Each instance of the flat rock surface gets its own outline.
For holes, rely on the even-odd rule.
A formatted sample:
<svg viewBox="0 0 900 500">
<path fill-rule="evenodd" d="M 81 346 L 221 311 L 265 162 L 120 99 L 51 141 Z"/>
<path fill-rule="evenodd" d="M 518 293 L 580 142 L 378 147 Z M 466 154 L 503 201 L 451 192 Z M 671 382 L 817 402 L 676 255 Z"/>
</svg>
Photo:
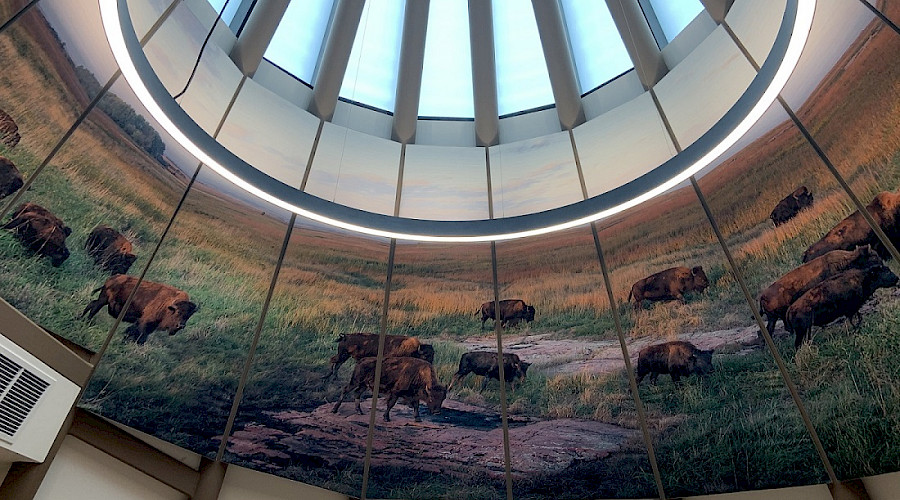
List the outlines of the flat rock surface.
<svg viewBox="0 0 900 500">
<path fill-rule="evenodd" d="M 624 369 L 624 362 L 620 345 L 618 340 L 593 341 L 577 339 L 552 339 L 550 334 L 539 334 L 504 337 L 504 353 L 515 353 L 524 361 L 539 364 L 534 367 L 548 374 L 596 373 L 597 374 L 617 372 Z M 734 346 L 733 354 L 752 350 L 757 342 L 758 326 L 748 326 L 715 331 L 685 333 L 678 336 L 678 340 L 689 341 L 701 350 L 718 349 L 727 345 Z M 648 345 L 665 341 L 657 337 L 626 338 L 626 345 L 632 362 L 636 363 L 639 351 Z M 496 350 L 496 336 L 486 336 L 468 339 L 464 344 L 468 350 Z M 775 330 L 775 335 L 786 334 L 780 325 Z"/>
<path fill-rule="evenodd" d="M 504 475 L 503 440 L 499 414 L 491 410 L 446 399 L 441 415 L 430 415 L 422 405 L 422 423 L 414 423 L 410 407 L 398 403 L 391 412 L 391 422 L 383 422 L 383 399 L 373 434 L 373 464 L 460 475 L 485 474 L 498 479 Z M 271 420 L 266 426 L 251 424 L 233 433 L 228 445 L 228 451 L 246 460 L 274 469 L 298 463 L 338 467 L 352 463 L 361 464 L 364 458 L 370 407 L 368 399 L 361 404 L 365 415 L 357 415 L 353 401 L 345 402 L 336 415 L 331 412 L 333 404 L 323 405 L 311 412 L 287 411 L 267 414 Z M 639 440 L 639 431 L 593 421 L 573 419 L 546 420 L 510 418 L 510 436 L 513 474 L 520 477 L 540 472 L 560 472 L 577 460 L 599 459 L 617 451 L 628 441 Z"/>
</svg>

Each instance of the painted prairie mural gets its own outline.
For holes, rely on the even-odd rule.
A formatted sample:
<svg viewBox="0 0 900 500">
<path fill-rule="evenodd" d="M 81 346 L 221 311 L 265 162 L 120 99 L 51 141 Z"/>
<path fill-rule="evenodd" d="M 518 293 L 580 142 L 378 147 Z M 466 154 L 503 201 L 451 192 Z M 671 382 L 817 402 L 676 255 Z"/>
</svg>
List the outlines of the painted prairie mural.
<svg viewBox="0 0 900 500">
<path fill-rule="evenodd" d="M 118 79 L 49 162 L 53 147 L 115 74 L 85 66 L 37 8 L 0 34 L 0 209 L 0 296 L 43 327 L 104 356 L 79 406 L 203 455 L 352 495 L 359 495 L 371 445 L 367 496 L 381 498 L 495 498 L 505 496 L 509 477 L 515 498 L 626 498 L 694 495 L 822 483 L 830 480 L 810 436 L 814 430 L 839 480 L 900 470 L 900 364 L 898 264 L 830 170 L 829 161 L 895 246 L 900 238 L 900 37 L 854 2 L 857 29 L 820 84 L 791 83 L 784 94 L 802 129 L 778 103 L 720 164 L 699 174 L 697 184 L 737 268 L 732 268 L 693 186 L 689 183 L 608 219 L 551 235 L 495 243 L 496 269 L 490 244 L 429 244 L 364 237 L 320 226 L 241 193 L 178 147 L 139 106 L 126 83 Z M 393 213 L 395 169 L 368 173 L 362 152 L 341 156 L 339 131 L 328 129 L 316 164 L 312 145 L 299 141 L 275 153 L 282 135 L 261 133 L 251 120 L 250 92 L 230 105 L 240 76 L 202 71 L 181 103 L 242 158 L 273 163 L 282 180 L 338 202 L 341 183 L 371 184 L 373 198 L 344 201 L 376 212 Z M 554 164 L 540 155 L 570 146 L 563 135 L 492 150 L 495 214 L 509 216 L 583 199 L 573 157 Z M 430 151 L 408 150 L 410 197 L 395 202 L 400 213 L 443 213 L 431 200 L 476 204 L 470 218 L 487 218 L 489 201 L 477 190 L 484 153 L 461 158 L 467 178 L 443 197 L 427 191 Z M 175 42 L 198 49 L 204 32 L 188 40 L 150 39 L 146 50 L 153 64 L 172 66 L 164 81 L 174 94 L 192 70 L 166 46 Z M 569 184 L 561 192 L 516 183 L 510 174 L 523 162 Z M 371 399 L 381 330 L 385 331 L 378 401 Z M 187 6 L 178 6 L 171 22 L 199 23 Z M 143 281 L 120 324 L 116 321 L 138 276 Z M 608 182 L 591 170 L 585 178 L 588 194 Z M 661 158 L 674 143 L 653 129 Z M 400 154 L 383 140 L 377 163 Z M 142 9 L 161 14 L 167 2 L 139 2 Z M 525 205 L 516 205 L 515 192 L 532 192 Z M 602 157 L 601 145 L 583 158 Z M 770 349 L 758 319 L 774 341 Z M 795 400 L 784 377 L 797 387 Z"/>
</svg>

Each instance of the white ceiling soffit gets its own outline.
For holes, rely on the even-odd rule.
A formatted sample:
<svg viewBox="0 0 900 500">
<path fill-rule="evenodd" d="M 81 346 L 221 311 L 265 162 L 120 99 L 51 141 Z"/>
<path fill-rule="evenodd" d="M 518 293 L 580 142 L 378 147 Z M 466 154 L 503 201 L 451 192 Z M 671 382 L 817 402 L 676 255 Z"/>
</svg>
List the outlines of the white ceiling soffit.
<svg viewBox="0 0 900 500">
<path fill-rule="evenodd" d="M 303 192 L 265 174 L 227 150 L 192 120 L 172 98 L 156 75 L 138 43 L 125 0 L 99 0 L 103 25 L 114 56 L 131 88 L 153 118 L 182 146 L 200 161 L 228 180 L 249 193 L 301 216 L 340 228 L 370 235 L 408 240 L 458 242 L 497 241 L 532 236 L 575 227 L 607 217 L 642 203 L 676 186 L 711 163 L 739 140 L 760 118 L 777 97 L 797 64 L 809 33 L 816 4 L 815 0 L 787 0 L 784 14 L 774 44 L 756 77 L 730 110 L 710 129 L 681 153 L 636 179 L 605 193 L 567 206 L 525 215 L 489 220 L 452 221 L 405 218 L 373 213 L 330 202 Z"/>
</svg>

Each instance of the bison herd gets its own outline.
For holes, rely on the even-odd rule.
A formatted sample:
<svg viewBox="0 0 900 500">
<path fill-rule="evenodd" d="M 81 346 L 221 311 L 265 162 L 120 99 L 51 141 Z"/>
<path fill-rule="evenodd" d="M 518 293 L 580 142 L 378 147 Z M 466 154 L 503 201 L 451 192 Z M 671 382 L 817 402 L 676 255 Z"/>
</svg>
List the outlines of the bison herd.
<svg viewBox="0 0 900 500">
<path fill-rule="evenodd" d="M 422 343 L 416 337 L 385 334 L 384 339 L 382 371 L 378 391 L 387 397 L 387 407 L 383 417 L 385 421 L 390 421 L 390 410 L 401 398 L 412 406 L 415 421 L 420 421 L 419 403 L 424 402 L 432 414 L 439 414 L 441 406 L 450 388 L 471 372 L 484 377 L 481 387 L 482 392 L 490 379 L 501 380 L 497 353 L 490 352 L 467 352 L 461 356 L 458 370 L 448 387 L 441 385 L 434 369 L 434 350 L 431 345 Z M 341 334 L 337 340 L 337 352 L 331 359 L 331 371 L 323 378 L 328 379 L 336 375 L 340 366 L 352 357 L 356 363 L 350 380 L 344 387 L 331 412 L 337 413 L 347 394 L 356 392 L 356 412 L 363 414 L 360 404 L 364 392 L 374 389 L 376 364 L 380 335 L 369 333 Z M 504 354 L 503 379 L 514 388 L 515 382 L 525 378 L 529 363 L 523 362 L 516 354 Z"/>
<path fill-rule="evenodd" d="M 861 322 L 861 307 L 879 288 L 896 286 L 899 278 L 885 266 L 882 259 L 889 258 L 890 254 L 860 212 L 856 211 L 837 224 L 803 253 L 801 265 L 785 274 L 764 290 L 760 296 L 760 314 L 767 317 L 767 330 L 771 335 L 778 320 L 782 320 L 787 331 L 795 335 L 795 347 L 799 348 L 805 339 L 810 339 L 812 326 L 824 326 L 841 317 L 845 317 L 857 328 Z M 894 245 L 900 244 L 900 193 L 880 192 L 865 208 Z"/>
</svg>

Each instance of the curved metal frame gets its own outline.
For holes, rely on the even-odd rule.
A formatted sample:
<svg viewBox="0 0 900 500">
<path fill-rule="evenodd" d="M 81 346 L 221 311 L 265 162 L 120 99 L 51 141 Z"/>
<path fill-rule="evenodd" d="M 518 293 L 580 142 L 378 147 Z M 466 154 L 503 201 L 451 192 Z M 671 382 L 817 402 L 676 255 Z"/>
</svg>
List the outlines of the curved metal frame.
<svg viewBox="0 0 900 500">
<path fill-rule="evenodd" d="M 100 0 L 104 28 L 114 55 L 127 81 L 148 111 L 172 137 L 199 160 L 245 191 L 306 218 L 359 233 L 407 240 L 468 242 L 495 241 L 531 236 L 574 227 L 599 220 L 637 205 L 674 187 L 711 163 L 742 137 L 775 99 L 796 65 L 808 35 L 816 0 L 788 0 L 782 22 L 770 54 L 749 86 L 735 104 L 713 127 L 681 153 L 644 175 L 622 186 L 584 201 L 538 213 L 490 220 L 458 221 L 429 220 L 395 217 L 355 209 L 312 196 L 267 175 L 233 154 L 209 135 L 174 101 L 153 70 L 137 40 L 125 0 Z"/>
</svg>

